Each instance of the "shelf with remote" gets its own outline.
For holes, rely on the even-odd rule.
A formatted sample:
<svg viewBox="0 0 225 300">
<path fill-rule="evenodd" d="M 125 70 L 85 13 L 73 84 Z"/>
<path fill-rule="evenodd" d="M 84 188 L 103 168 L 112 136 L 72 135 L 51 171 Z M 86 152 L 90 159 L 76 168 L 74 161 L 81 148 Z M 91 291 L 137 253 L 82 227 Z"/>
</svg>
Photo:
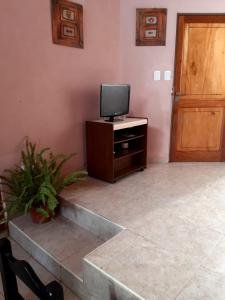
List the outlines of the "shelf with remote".
<svg viewBox="0 0 225 300">
<path fill-rule="evenodd" d="M 88 174 L 93 177 L 107 181 L 112 183 L 118 180 L 118 179 L 135 171 L 146 169 L 147 155 L 147 132 L 148 122 L 147 118 L 126 118 L 115 122 L 111 122 L 103 120 L 87 121 L 86 126 L 87 161 L 87 166 Z"/>
</svg>

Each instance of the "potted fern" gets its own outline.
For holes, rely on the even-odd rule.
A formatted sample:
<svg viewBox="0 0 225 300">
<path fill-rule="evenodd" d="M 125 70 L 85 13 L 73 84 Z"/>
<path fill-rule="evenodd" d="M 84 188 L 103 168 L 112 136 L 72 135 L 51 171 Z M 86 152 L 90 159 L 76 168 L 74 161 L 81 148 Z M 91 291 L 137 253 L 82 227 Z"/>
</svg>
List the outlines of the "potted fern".
<svg viewBox="0 0 225 300">
<path fill-rule="evenodd" d="M 38 151 L 36 145 L 36 144 L 31 143 L 27 138 L 25 150 L 21 152 L 21 164 L 10 170 L 4 170 L 8 174 L 4 176 L 0 176 L 2 183 L 6 188 L 4 191 L 6 195 L 5 199 L 6 203 L 6 209 L 10 217 L 23 210 L 26 213 L 31 212 L 33 222 L 38 223 L 48 222 L 55 214 L 55 212 L 59 204 L 59 193 L 66 187 L 78 181 L 86 176 L 86 172 L 73 172 L 64 176 L 62 173 L 63 165 L 75 154 L 67 155 L 54 155 L 49 148 L 45 148 Z"/>
</svg>

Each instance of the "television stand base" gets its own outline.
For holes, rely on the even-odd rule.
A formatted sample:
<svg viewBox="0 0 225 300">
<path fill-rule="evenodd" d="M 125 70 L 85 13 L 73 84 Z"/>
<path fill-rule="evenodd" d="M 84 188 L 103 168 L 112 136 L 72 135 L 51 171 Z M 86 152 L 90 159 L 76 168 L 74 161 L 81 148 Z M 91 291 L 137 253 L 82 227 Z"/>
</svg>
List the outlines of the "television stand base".
<svg viewBox="0 0 225 300">
<path fill-rule="evenodd" d="M 104 121 L 108 122 L 115 122 L 115 120 L 114 116 L 110 116 L 109 118 Z"/>
<path fill-rule="evenodd" d="M 125 120 L 122 118 L 117 118 L 113 116 L 112 117 L 108 117 L 110 118 L 103 120 L 106 122 L 120 122 Z"/>
</svg>

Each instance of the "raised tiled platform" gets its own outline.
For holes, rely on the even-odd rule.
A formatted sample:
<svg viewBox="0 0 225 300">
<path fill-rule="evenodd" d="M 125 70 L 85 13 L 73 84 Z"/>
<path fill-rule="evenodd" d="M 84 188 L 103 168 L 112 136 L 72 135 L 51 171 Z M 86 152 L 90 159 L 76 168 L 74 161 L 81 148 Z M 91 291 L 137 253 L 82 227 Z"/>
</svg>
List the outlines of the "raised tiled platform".
<svg viewBox="0 0 225 300">
<path fill-rule="evenodd" d="M 63 215 L 92 233 L 97 238 L 101 240 L 102 244 L 83 258 L 83 280 L 80 286 L 85 290 L 85 294 L 81 295 L 85 300 L 110 300 L 115 299 L 128 300 L 179 300 L 223 300 L 225 292 L 225 257 L 224 253 L 225 245 L 225 163 L 194 163 L 192 164 L 174 164 L 150 165 L 146 171 L 132 175 L 112 185 L 93 179 L 88 180 L 70 190 L 65 191 L 62 195 L 68 201 L 62 210 Z M 71 288 L 79 290 L 72 273 L 61 274 Z M 20 230 L 19 236 L 24 236 L 24 232 Z M 112 229 L 113 224 L 118 227 Z"/>
<path fill-rule="evenodd" d="M 71 190 L 63 192 L 67 199 L 109 219 L 127 228 L 127 229 L 89 255 L 85 259 L 98 268 L 104 273 L 111 277 L 143 299 L 150 300 L 191 300 L 222 300 L 225 294 L 225 257 L 224 253 L 225 241 L 225 163 L 174 163 L 172 164 L 154 164 L 149 166 L 147 170 L 141 173 L 134 174 L 112 185 L 94 179 L 90 179 Z M 105 284 L 105 288 L 100 290 L 102 294 L 96 299 L 110 299 L 109 295 L 112 290 L 117 290 L 114 286 Z M 102 276 L 92 276 L 92 290 L 97 290 L 106 277 Z"/>
</svg>

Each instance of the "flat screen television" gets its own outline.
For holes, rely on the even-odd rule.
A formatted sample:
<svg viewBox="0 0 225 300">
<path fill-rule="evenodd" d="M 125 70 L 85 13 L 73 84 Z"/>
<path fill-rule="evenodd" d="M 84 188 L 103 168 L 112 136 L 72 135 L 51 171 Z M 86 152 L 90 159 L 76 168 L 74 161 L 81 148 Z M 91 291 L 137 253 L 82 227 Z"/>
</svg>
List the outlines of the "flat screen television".
<svg viewBox="0 0 225 300">
<path fill-rule="evenodd" d="M 109 117 L 108 121 L 112 122 L 114 121 L 114 117 L 119 116 L 125 115 L 129 113 L 130 91 L 130 85 L 128 84 L 101 84 L 100 101 L 100 116 L 103 117 Z"/>
</svg>

